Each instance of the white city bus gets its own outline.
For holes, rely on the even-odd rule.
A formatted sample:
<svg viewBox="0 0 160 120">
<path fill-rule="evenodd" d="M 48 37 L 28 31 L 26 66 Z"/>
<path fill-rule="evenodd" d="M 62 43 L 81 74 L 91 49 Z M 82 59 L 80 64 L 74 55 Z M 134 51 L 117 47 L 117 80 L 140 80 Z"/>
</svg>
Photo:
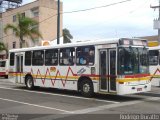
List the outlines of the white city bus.
<svg viewBox="0 0 160 120">
<path fill-rule="evenodd" d="M 157 47 L 150 47 L 149 50 L 149 65 L 150 73 L 152 77 L 151 78 L 152 81 L 151 82 L 153 86 L 160 86 L 160 46 L 155 46 Z"/>
<path fill-rule="evenodd" d="M 147 44 L 146 40 L 136 39 L 122 38 L 120 39 L 102 40 L 72 43 L 62 45 L 58 45 L 42 46 L 30 48 L 14 49 L 9 51 L 9 59 L 10 63 L 9 74 L 12 79 L 14 83 L 25 84 L 28 89 L 32 89 L 35 86 L 64 89 L 81 91 L 82 95 L 89 97 L 94 93 L 111 94 L 115 94 L 120 95 L 137 93 L 149 91 L 151 90 L 151 84 L 149 71 L 148 56 L 148 49 L 145 47 Z"/>
</svg>

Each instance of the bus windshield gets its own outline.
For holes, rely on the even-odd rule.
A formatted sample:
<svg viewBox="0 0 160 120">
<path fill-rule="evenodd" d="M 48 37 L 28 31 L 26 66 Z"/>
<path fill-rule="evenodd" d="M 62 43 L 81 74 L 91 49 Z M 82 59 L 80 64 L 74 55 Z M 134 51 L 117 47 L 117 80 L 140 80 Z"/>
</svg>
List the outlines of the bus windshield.
<svg viewBox="0 0 160 120">
<path fill-rule="evenodd" d="M 148 54 L 147 48 L 142 48 L 138 47 L 138 48 L 133 47 L 129 47 L 123 48 L 125 47 L 121 47 L 119 48 L 119 52 L 118 69 L 118 74 L 122 75 L 137 74 L 141 73 L 141 74 L 145 73 L 149 73 L 149 69 Z"/>
</svg>

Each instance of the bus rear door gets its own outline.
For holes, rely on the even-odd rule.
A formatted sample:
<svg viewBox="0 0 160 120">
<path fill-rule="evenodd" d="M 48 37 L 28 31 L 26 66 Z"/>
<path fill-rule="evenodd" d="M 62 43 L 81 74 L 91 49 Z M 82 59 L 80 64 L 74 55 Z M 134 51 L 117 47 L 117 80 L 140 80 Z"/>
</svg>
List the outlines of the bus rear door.
<svg viewBox="0 0 160 120">
<path fill-rule="evenodd" d="M 23 58 L 24 54 L 22 53 L 18 53 L 14 55 L 16 56 L 16 61 L 15 64 L 16 62 L 15 68 L 16 66 L 16 83 L 24 83 L 23 76 Z"/>
</svg>

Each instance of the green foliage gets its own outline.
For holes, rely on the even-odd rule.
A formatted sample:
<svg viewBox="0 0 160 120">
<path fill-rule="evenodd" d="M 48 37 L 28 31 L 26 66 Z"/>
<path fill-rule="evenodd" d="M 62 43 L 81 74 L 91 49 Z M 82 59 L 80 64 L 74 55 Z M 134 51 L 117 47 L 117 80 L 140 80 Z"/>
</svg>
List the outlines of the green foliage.
<svg viewBox="0 0 160 120">
<path fill-rule="evenodd" d="M 16 25 L 14 24 L 7 24 L 4 29 L 4 31 L 7 35 L 8 30 L 12 30 L 17 38 L 18 36 L 21 44 L 22 44 L 24 40 L 24 37 L 29 37 L 34 43 L 34 38 L 37 37 L 43 38 L 42 37 L 42 35 L 41 34 L 35 26 L 39 25 L 38 24 L 38 22 L 37 21 L 32 19 L 32 18 L 25 17 L 18 13 L 17 15 L 17 19 L 18 21 Z"/>
<path fill-rule="evenodd" d="M 71 39 L 73 39 L 73 37 L 70 32 L 67 28 L 64 28 L 63 31 L 63 43 L 71 43 Z"/>
<path fill-rule="evenodd" d="M 4 50 L 7 52 L 8 52 L 8 50 L 6 46 L 5 47 L 4 43 L 0 42 L 0 52 Z"/>
</svg>

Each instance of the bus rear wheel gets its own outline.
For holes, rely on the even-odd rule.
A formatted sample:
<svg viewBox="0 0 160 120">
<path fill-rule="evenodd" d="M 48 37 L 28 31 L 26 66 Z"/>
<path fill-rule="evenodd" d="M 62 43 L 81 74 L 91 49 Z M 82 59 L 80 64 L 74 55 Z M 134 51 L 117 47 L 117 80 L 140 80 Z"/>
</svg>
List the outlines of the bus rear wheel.
<svg viewBox="0 0 160 120">
<path fill-rule="evenodd" d="M 25 82 L 27 89 L 31 89 L 30 90 L 34 88 L 34 84 L 33 79 L 31 76 L 27 76 L 26 78 L 26 82 Z"/>
<path fill-rule="evenodd" d="M 93 85 L 91 81 L 87 80 L 83 80 L 80 84 L 80 88 L 81 94 L 85 97 L 92 97 L 94 93 L 93 89 Z"/>
</svg>

